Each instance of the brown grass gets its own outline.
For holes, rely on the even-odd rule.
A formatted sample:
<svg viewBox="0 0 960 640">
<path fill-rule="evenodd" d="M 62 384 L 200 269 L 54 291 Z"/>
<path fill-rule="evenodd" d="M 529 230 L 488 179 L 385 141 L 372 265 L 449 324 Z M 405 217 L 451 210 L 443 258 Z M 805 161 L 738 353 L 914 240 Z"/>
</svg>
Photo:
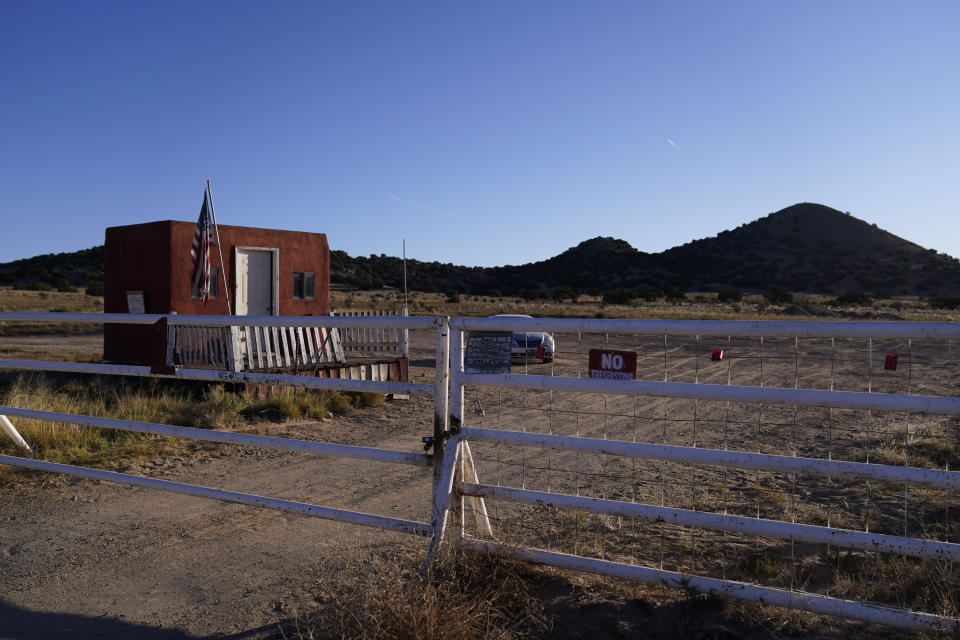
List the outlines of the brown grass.
<svg viewBox="0 0 960 640">
<path fill-rule="evenodd" d="M 52 291 L 46 292 L 19 290 L 4 287 L 0 289 L 0 312 L 16 312 L 37 311 L 42 312 L 103 313 L 103 296 L 88 296 L 82 292 L 60 292 Z M 98 324 L 53 322 L 0 322 L 0 336 L 10 335 L 66 333 L 72 334 L 102 331 L 102 325 Z"/>
<path fill-rule="evenodd" d="M 382 401 L 382 394 L 360 394 L 356 397 L 329 392 L 285 389 L 277 397 L 262 401 L 252 401 L 244 395 L 231 392 L 222 385 L 200 385 L 171 381 L 128 378 L 73 377 L 67 376 L 46 377 L 41 374 L 19 376 L 0 388 L 0 404 L 22 408 L 201 428 L 244 429 L 263 420 L 278 422 L 300 419 L 326 419 L 332 414 L 372 405 Z M 59 422 L 14 418 L 15 426 L 33 450 L 31 457 L 54 462 L 88 466 L 109 465 L 125 458 L 155 454 L 174 446 L 175 441 L 170 438 L 120 430 L 102 429 Z M 4 435 L 0 434 L 0 453 L 21 456 L 25 454 Z"/>
<path fill-rule="evenodd" d="M 385 554 L 369 554 L 348 560 L 332 560 L 320 568 L 314 590 L 318 611 L 306 617 L 290 635 L 301 638 L 352 638 L 368 640 L 470 640 L 524 637 L 539 637 L 547 628 L 541 602 L 532 594 L 538 579 L 529 566 L 491 556 L 471 555 L 447 549 L 440 553 L 425 572 L 421 573 L 422 551 L 392 551 Z"/>
</svg>

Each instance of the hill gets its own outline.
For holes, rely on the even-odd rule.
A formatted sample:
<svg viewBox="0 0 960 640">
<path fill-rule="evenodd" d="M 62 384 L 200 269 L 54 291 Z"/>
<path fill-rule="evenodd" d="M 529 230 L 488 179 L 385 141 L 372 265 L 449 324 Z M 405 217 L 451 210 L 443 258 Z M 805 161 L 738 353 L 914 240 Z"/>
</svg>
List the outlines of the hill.
<svg viewBox="0 0 960 640">
<path fill-rule="evenodd" d="M 922 247 L 840 211 L 818 204 L 800 203 L 728 231 L 655 254 L 642 253 L 623 240 L 606 237 L 592 238 L 547 260 L 522 265 L 487 268 L 408 260 L 408 282 L 410 289 L 430 292 L 454 290 L 471 294 L 535 296 L 576 292 L 602 292 L 623 288 L 658 295 L 666 291 L 715 291 L 729 289 L 758 292 L 778 289 L 835 295 L 848 292 L 860 292 L 879 297 L 894 295 L 960 295 L 960 260 Z M 0 283 L 63 285 L 85 286 L 102 282 L 102 246 L 74 253 L 52 254 L 0 264 Z M 402 260 L 391 256 L 352 257 L 340 250 L 331 251 L 332 282 L 343 286 L 365 289 L 402 286 Z"/>
</svg>

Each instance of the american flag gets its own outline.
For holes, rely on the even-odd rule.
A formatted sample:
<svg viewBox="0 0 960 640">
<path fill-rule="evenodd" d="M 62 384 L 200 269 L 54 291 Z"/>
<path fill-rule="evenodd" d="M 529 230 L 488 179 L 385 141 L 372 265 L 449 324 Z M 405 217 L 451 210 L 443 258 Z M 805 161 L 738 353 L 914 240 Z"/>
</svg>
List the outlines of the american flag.
<svg viewBox="0 0 960 640">
<path fill-rule="evenodd" d="M 205 191 L 203 203 L 192 242 L 191 255 L 193 266 L 191 274 L 191 285 L 198 290 L 203 304 L 209 300 L 210 288 L 210 247 L 214 244 L 213 229 L 208 204 L 207 194 Z"/>
</svg>

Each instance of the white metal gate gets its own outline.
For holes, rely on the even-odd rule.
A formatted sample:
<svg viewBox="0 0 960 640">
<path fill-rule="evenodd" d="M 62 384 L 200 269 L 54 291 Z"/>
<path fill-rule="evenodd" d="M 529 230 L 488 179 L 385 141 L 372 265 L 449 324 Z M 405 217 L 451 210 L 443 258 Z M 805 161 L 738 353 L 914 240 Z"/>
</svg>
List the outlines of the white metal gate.
<svg viewBox="0 0 960 640">
<path fill-rule="evenodd" d="M 960 585 L 957 509 L 960 474 L 949 467 L 960 446 L 957 323 L 862 322 L 746 322 L 426 317 L 246 317 L 245 321 L 261 327 L 435 329 L 437 374 L 432 384 L 333 379 L 215 369 L 0 360 L 0 368 L 262 383 L 313 388 L 431 395 L 434 399 L 433 454 L 374 449 L 3 407 L 0 414 L 404 464 L 433 467 L 433 510 L 427 523 L 2 455 L 0 463 L 107 480 L 429 536 L 431 551 L 446 538 L 469 549 L 513 555 L 526 560 L 912 629 L 960 630 L 955 604 Z M 507 373 L 467 373 L 463 363 L 466 331 L 553 331 L 557 349 L 550 363 L 525 360 Z M 111 314 L 1 313 L 0 319 L 152 324 L 163 318 L 173 327 L 226 327 L 236 322 L 236 317 Z M 636 356 L 636 379 L 589 377 L 591 349 Z M 905 578 L 922 574 L 927 591 L 945 599 L 908 593 Z M 883 592 L 884 579 L 895 588 L 905 585 L 902 593 Z M 0 424 L 14 438 L 17 430 L 5 418 Z"/>
<path fill-rule="evenodd" d="M 937 458 L 937 452 L 954 451 L 960 403 L 956 389 L 960 365 L 953 351 L 960 329 L 956 323 L 862 322 L 739 322 L 482 318 L 452 319 L 451 412 L 460 464 L 443 463 L 451 468 L 453 538 L 465 548 L 515 556 L 525 560 L 912 629 L 960 630 L 955 609 L 960 555 L 955 518 L 960 475 Z M 464 366 L 464 332 L 554 332 L 557 346 L 553 363 L 526 363 L 508 373 L 466 373 Z M 636 380 L 589 377 L 589 351 L 638 358 Z M 947 583 L 925 587 L 950 591 L 940 601 L 910 593 L 888 593 L 882 577 L 908 591 L 913 577 L 923 570 Z"/>
</svg>

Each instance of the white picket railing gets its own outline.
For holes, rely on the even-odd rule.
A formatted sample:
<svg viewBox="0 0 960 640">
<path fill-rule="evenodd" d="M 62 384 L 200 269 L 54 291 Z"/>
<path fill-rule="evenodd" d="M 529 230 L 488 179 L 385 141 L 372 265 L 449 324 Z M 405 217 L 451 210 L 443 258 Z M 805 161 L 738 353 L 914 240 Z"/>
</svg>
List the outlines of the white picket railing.
<svg viewBox="0 0 960 640">
<path fill-rule="evenodd" d="M 364 357 L 407 356 L 409 340 L 408 330 L 399 327 L 373 326 L 347 326 L 340 329 L 340 338 L 343 351 L 350 357 Z M 394 312 L 378 310 L 369 311 L 359 310 L 335 310 L 332 315 L 339 317 L 375 317 L 394 316 Z M 405 311 L 395 315 L 407 316 Z"/>
<path fill-rule="evenodd" d="M 322 364 L 341 364 L 346 361 L 340 341 L 338 329 L 325 327 L 284 326 L 280 327 L 248 324 L 226 326 L 207 326 L 173 325 L 168 327 L 167 364 L 211 368 L 233 371 L 240 371 L 298 367 Z"/>
</svg>

